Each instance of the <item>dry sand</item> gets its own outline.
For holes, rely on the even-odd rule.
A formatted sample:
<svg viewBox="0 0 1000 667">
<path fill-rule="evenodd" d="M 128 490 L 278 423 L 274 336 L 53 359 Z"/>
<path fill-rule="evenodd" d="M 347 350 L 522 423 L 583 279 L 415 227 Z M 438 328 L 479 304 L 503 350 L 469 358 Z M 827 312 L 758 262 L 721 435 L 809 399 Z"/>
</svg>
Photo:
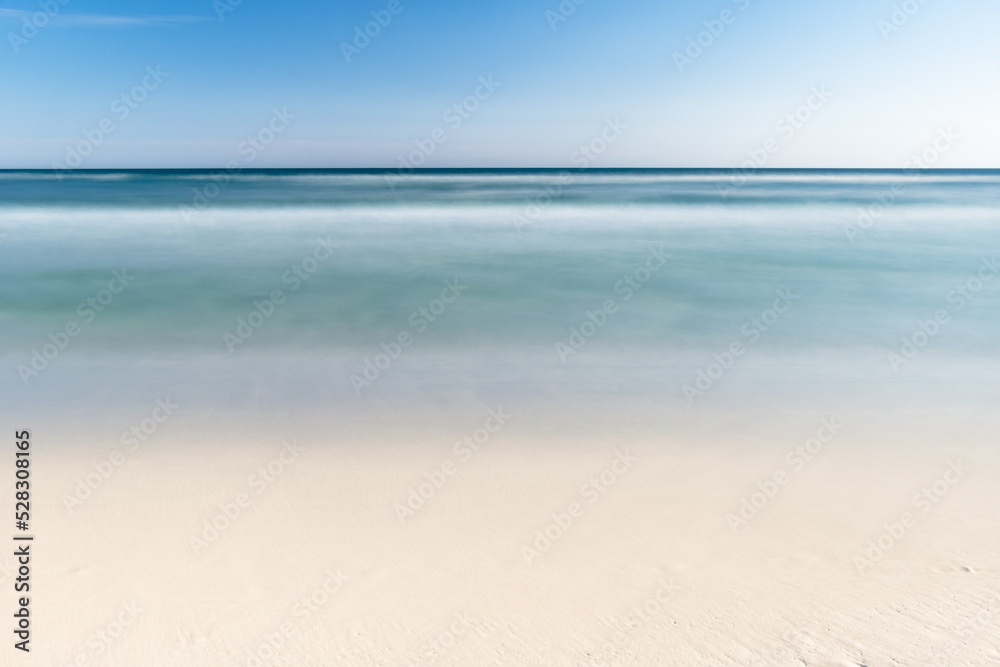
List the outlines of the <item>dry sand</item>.
<svg viewBox="0 0 1000 667">
<path fill-rule="evenodd" d="M 462 417 L 453 429 L 408 430 L 403 424 L 350 432 L 318 427 L 308 432 L 248 427 L 216 438 L 165 428 L 122 462 L 83 502 L 68 509 L 67 498 L 115 446 L 75 433 L 35 429 L 36 541 L 33 545 L 33 651 L 4 665 L 789 665 L 1000 665 L 1000 536 L 996 524 L 1000 457 L 983 424 L 958 439 L 915 425 L 911 433 L 845 424 L 807 461 L 788 454 L 816 437 L 823 415 L 804 415 L 761 429 L 695 428 L 664 437 L 658 429 L 541 435 L 512 418 L 466 460 L 452 449 L 458 433 L 473 437 L 487 415 Z M 420 507 L 399 518 L 411 490 L 429 495 Z M 760 505 L 744 524 L 734 522 L 744 500 Z M 57 451 L 44 446 L 49 438 L 72 444 Z M 8 592 L 12 562 L 0 559 Z"/>
</svg>

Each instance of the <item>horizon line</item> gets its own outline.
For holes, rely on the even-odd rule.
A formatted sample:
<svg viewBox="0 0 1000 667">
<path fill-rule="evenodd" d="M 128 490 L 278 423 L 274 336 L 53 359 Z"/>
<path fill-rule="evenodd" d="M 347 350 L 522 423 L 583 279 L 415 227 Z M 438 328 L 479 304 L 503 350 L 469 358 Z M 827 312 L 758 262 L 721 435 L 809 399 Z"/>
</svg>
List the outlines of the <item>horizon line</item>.
<svg viewBox="0 0 1000 667">
<path fill-rule="evenodd" d="M 899 167 L 783 167 L 746 169 L 739 167 L 435 167 L 401 170 L 397 167 L 261 167 L 230 169 L 225 166 L 211 167 L 119 167 L 76 169 L 30 168 L 0 168 L 0 173 L 53 173 L 61 175 L 136 172 L 199 172 L 228 171 L 232 174 L 271 172 L 342 172 L 395 173 L 401 176 L 423 173 L 468 172 L 517 172 L 560 171 L 576 173 L 596 172 L 651 171 L 745 172 L 749 175 L 762 172 L 903 172 L 916 171 L 930 173 L 1000 171 L 1000 167 L 903 168 Z"/>
</svg>

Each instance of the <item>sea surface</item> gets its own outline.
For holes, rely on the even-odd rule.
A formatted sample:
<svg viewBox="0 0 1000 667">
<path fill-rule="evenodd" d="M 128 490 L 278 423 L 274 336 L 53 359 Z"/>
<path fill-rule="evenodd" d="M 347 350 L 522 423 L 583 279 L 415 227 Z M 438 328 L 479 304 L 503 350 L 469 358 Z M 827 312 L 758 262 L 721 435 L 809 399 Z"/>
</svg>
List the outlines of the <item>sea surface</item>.
<svg viewBox="0 0 1000 667">
<path fill-rule="evenodd" d="M 995 405 L 1000 397 L 1000 267 L 1000 171 L 581 170 L 430 170 L 413 173 L 332 170 L 246 171 L 0 172 L 0 398 L 13 412 L 99 412 L 169 396 L 204 409 L 262 411 L 293 405 L 322 410 L 398 411 L 454 404 L 480 405 L 517 402 L 572 411 L 641 405 L 672 412 L 791 405 L 817 410 L 861 403 L 914 409 Z"/>
</svg>

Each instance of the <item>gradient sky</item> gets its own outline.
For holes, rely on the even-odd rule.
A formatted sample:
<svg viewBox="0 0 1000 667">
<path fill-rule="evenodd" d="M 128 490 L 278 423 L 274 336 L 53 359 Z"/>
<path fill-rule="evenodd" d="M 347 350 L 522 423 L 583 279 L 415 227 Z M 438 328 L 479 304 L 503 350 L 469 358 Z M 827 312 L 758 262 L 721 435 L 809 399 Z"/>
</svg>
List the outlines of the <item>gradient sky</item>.
<svg viewBox="0 0 1000 667">
<path fill-rule="evenodd" d="M 223 0 L 121 1 L 93 0 L 38 0 L 0 3 L 0 91 L 0 168 L 51 168 L 108 117 L 114 128 L 81 160 L 80 167 L 219 167 L 233 160 L 245 167 L 393 167 L 439 127 L 445 137 L 422 166 L 569 166 L 578 147 L 599 136 L 608 118 L 628 126 L 591 167 L 736 166 L 773 136 L 778 144 L 766 167 L 897 167 L 933 144 L 938 128 L 951 128 L 959 137 L 934 167 L 1000 167 L 1000 39 L 1000 4 L 993 0 L 840 0 L 833 2 L 790 0 L 585 0 L 553 28 L 547 12 L 559 13 L 559 0 L 508 0 L 488 3 L 453 0 L 396 0 L 401 11 L 348 63 L 340 47 L 390 1 L 230 0 L 220 19 Z M 673 56 L 726 9 L 733 19 L 696 60 L 679 71 Z M 168 76 L 123 120 L 112 111 L 112 103 L 141 83 L 148 67 L 159 66 Z M 276 107 L 296 116 L 251 162 L 238 146 L 267 126 Z M 501 84 L 458 128 L 445 121 L 444 112 L 475 92 L 480 76 Z M 790 137 L 775 125 L 805 102 L 816 85 L 833 93 Z M 891 21 L 894 5 L 916 10 L 894 31 L 884 36 L 878 21 Z M 47 25 L 24 31 L 25 17 Z"/>
</svg>

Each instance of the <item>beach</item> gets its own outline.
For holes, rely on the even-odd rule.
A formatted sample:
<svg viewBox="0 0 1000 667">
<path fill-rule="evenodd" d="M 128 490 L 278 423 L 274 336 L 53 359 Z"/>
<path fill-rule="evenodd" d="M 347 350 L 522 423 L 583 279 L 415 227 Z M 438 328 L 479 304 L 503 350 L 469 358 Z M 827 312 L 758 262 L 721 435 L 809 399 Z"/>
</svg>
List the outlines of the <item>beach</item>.
<svg viewBox="0 0 1000 667">
<path fill-rule="evenodd" d="M 401 178 L 390 190 L 380 173 L 320 171 L 240 174 L 200 209 L 190 198 L 211 176 L 201 172 L 50 175 L 21 172 L 0 175 L 1 272 L 5 420 L 11 432 L 30 432 L 31 470 L 31 650 L 21 661 L 41 665 L 894 665 L 990 665 L 999 661 L 1000 562 L 996 531 L 998 394 L 995 172 L 768 171 L 736 183 L 729 172 L 706 170 L 581 170 L 568 179 L 557 171 L 441 171 Z M 878 193 L 903 181 L 907 192 L 889 208 L 872 209 Z M 13 445 L 1 466 L 6 495 L 15 482 Z M 5 590 L 17 577 L 14 553 L 0 559 Z M 0 604 L 15 614 L 13 591 Z"/>
<path fill-rule="evenodd" d="M 329 437 L 335 429 L 296 439 L 297 453 L 284 448 L 282 432 L 219 448 L 205 432 L 164 436 L 133 460 L 127 460 L 78 507 L 49 501 L 38 512 L 37 610 L 39 664 L 388 664 L 751 664 L 948 664 L 987 665 L 996 659 L 997 581 L 993 509 L 998 458 L 985 432 L 976 446 L 939 448 L 939 441 L 888 443 L 850 425 L 798 471 L 784 457 L 815 435 L 806 418 L 795 436 L 759 441 L 753 454 L 736 446 L 757 439 L 746 431 L 727 439 L 719 433 L 672 442 L 654 434 L 561 439 L 533 436 L 513 420 L 467 462 L 455 455 L 448 441 L 403 432 L 371 442 Z M 47 452 L 35 461 L 48 485 L 68 491 L 106 452 L 97 442 L 69 457 Z M 766 483 L 783 469 L 789 478 L 771 497 Z M 433 478 L 450 460 L 453 471 L 442 481 Z M 930 488 L 926 509 L 912 499 Z"/>
</svg>

